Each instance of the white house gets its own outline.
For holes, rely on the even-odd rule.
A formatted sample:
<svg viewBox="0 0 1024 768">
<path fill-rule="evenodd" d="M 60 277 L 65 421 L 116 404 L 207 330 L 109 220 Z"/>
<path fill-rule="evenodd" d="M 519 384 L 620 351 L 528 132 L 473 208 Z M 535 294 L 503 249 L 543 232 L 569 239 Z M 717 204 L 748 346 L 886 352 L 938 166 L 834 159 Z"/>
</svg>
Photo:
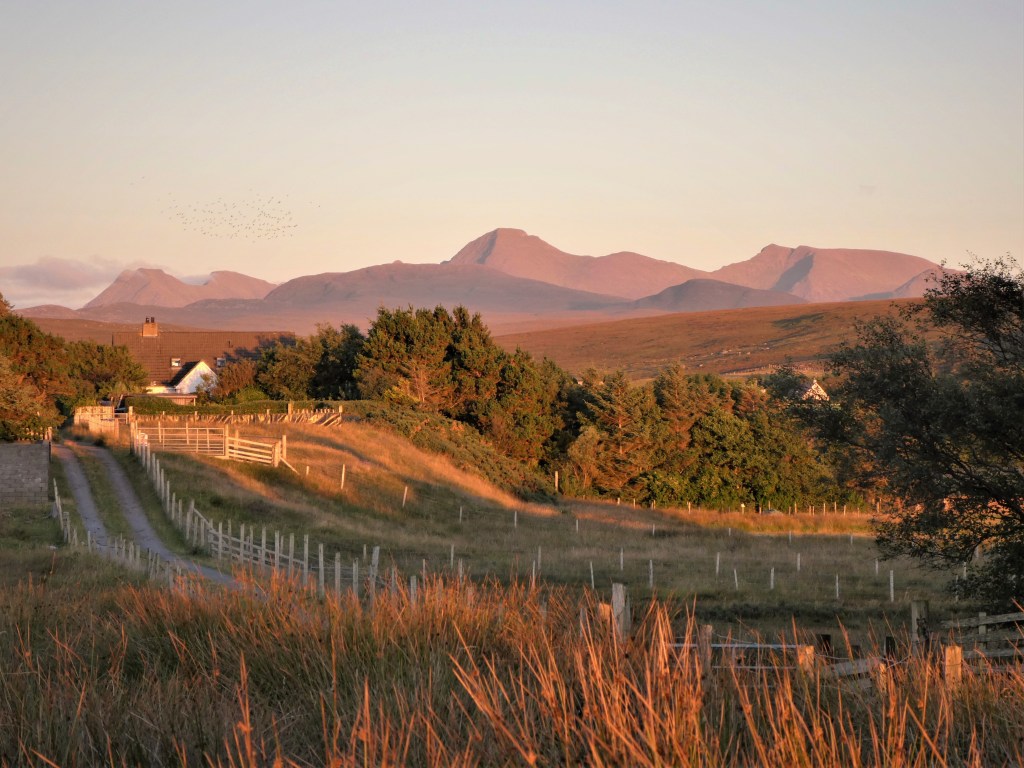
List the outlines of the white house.
<svg viewBox="0 0 1024 768">
<path fill-rule="evenodd" d="M 147 388 L 148 394 L 169 395 L 188 395 L 196 393 L 201 387 L 215 385 L 217 380 L 217 373 L 204 361 L 200 361 L 183 364 L 180 371 L 168 385 L 155 385 Z"/>
</svg>

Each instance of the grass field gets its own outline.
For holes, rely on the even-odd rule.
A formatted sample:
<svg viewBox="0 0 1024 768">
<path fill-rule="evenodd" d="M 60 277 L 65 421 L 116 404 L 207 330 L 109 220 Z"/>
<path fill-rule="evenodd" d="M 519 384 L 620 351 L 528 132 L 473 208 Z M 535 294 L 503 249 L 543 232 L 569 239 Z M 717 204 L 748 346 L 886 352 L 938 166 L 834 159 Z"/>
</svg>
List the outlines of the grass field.
<svg viewBox="0 0 1024 768">
<path fill-rule="evenodd" d="M 1024 677 L 1017 666 L 990 673 L 983 663 L 953 685 L 932 658 L 902 650 L 895 665 L 862 680 L 841 680 L 823 663 L 801 669 L 784 650 L 751 669 L 724 657 L 700 658 L 694 626 L 711 622 L 717 635 L 758 633 L 794 646 L 817 632 L 833 632 L 838 653 L 845 644 L 840 619 L 864 654 L 879 655 L 882 634 L 900 634 L 911 597 L 929 597 L 937 613 L 962 607 L 943 603 L 933 576 L 901 563 L 883 563 L 877 577 L 866 515 L 767 516 L 703 511 L 633 509 L 631 504 L 526 505 L 386 431 L 353 422 L 334 429 L 287 426 L 290 462 L 299 473 L 164 454 L 160 458 L 177 491 L 212 515 L 314 536 L 354 558 L 376 544 L 405 572 L 429 568 L 414 598 L 403 583 L 370 596 L 321 599 L 295 582 L 275 578 L 229 590 L 188 580 L 169 589 L 87 553 L 62 546 L 55 522 L 37 509 L 0 515 L 0 766 L 193 765 L 227 766 L 390 765 L 463 766 L 633 765 L 980 766 L 1024 762 Z M 628 583 L 635 610 L 634 632 L 622 640 L 599 615 L 612 580 Z M 451 544 L 473 578 L 459 580 L 451 572 Z M 897 602 L 888 604 L 887 569 L 899 573 Z M 116 450 L 137 485 L 144 481 L 132 457 Z M 655 562 L 655 590 L 647 588 L 650 561 Z M 598 592 L 586 589 L 593 561 Z M 776 568 L 775 590 L 767 585 L 771 566 Z"/>
<path fill-rule="evenodd" d="M 213 519 L 267 530 L 270 542 L 276 530 L 324 544 L 329 561 L 340 551 L 342 563 L 363 562 L 371 548 L 381 546 L 384 564 L 406 573 L 457 573 L 459 566 L 472 577 L 527 582 L 533 579 L 578 590 L 591 584 L 607 596 L 614 581 L 626 584 L 636 605 L 655 595 L 678 605 L 694 605 L 699 618 L 725 632 L 770 634 L 790 630 L 794 621 L 808 632 L 849 632 L 860 645 L 900 631 L 908 621 L 910 600 L 928 599 L 936 616 L 968 613 L 972 607 L 953 603 L 941 588 L 953 574 L 931 572 L 904 560 L 880 561 L 865 513 L 820 513 L 822 500 L 812 500 L 818 514 L 770 515 L 634 508 L 631 503 L 603 503 L 564 499 L 555 505 L 528 504 L 502 492 L 435 455 L 424 453 L 391 432 L 354 421 L 335 428 L 295 425 L 251 425 L 246 433 L 271 439 L 287 433 L 289 462 L 298 472 L 163 453 L 160 459 L 176 493 Z"/>
<path fill-rule="evenodd" d="M 920 766 L 1019 764 L 1024 756 L 1019 712 L 1024 703 L 1024 678 L 1016 667 L 997 674 L 970 674 L 953 686 L 927 657 L 911 657 L 864 685 L 835 679 L 825 667 L 801 670 L 776 657 L 755 671 L 734 666 L 727 658 L 705 667 L 694 650 L 670 648 L 681 619 L 662 603 L 652 602 L 625 643 L 598 619 L 594 602 L 572 590 L 428 578 L 413 601 L 406 590 L 379 592 L 373 601 L 319 600 L 290 581 L 263 583 L 259 592 L 182 584 L 176 589 L 141 582 L 87 553 L 37 549 L 18 583 L 0 585 L 0 766 L 195 765 L 228 766 L 389 765 L 458 766 L 575 765 L 697 765 Z M 694 627 L 682 617 L 685 640 Z"/>
</svg>

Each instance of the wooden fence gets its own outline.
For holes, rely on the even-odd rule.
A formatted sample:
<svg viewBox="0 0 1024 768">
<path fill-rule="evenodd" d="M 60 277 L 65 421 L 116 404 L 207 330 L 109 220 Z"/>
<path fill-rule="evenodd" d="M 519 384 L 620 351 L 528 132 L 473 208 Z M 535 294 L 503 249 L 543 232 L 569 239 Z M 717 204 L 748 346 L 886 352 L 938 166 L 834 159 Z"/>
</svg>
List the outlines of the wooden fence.
<svg viewBox="0 0 1024 768">
<path fill-rule="evenodd" d="M 214 521 L 197 510 L 193 499 L 187 505 L 174 491 L 143 433 L 137 431 L 131 446 L 132 452 L 142 464 L 159 495 L 164 512 L 191 546 L 225 563 L 258 569 L 266 573 L 273 572 L 292 578 L 300 578 L 305 585 L 324 596 L 331 587 L 336 595 L 350 588 L 358 596 L 362 590 L 372 592 L 385 583 L 380 574 L 380 547 L 374 547 L 369 565 L 361 575 L 359 560 L 343 564 L 341 553 L 336 551 L 330 558 L 322 544 L 317 544 L 314 553 L 308 533 L 301 537 L 301 550 L 297 551 L 295 533 L 284 534 L 275 530 L 269 536 L 266 527 L 239 525 L 236 530 L 231 521 Z M 392 568 L 391 583 L 395 583 L 398 573 Z"/>
<path fill-rule="evenodd" d="M 75 409 L 74 416 L 74 425 L 86 428 L 91 432 L 103 435 L 112 435 L 116 437 L 119 433 L 120 423 L 115 416 L 113 406 L 83 406 Z"/>
<path fill-rule="evenodd" d="M 168 426 L 161 421 L 146 426 L 132 423 L 132 444 L 140 441 L 146 444 L 148 448 L 215 456 L 235 461 L 266 464 L 275 467 L 283 463 L 291 468 L 287 461 L 287 440 L 285 436 L 278 440 L 258 440 L 241 438 L 236 430 L 233 435 L 227 426 L 203 426 L 186 422 L 183 426 Z"/>
<path fill-rule="evenodd" d="M 990 616 L 983 612 L 974 617 L 947 621 L 940 624 L 944 635 L 939 637 L 966 650 L 965 661 L 972 662 L 980 659 L 991 660 L 1008 660 L 1024 661 L 1024 611 Z"/>
<path fill-rule="evenodd" d="M 269 409 L 256 413 L 237 414 L 233 411 L 226 413 L 200 413 L 197 409 L 190 413 L 170 413 L 162 412 L 157 415 L 148 416 L 135 413 L 133 408 L 129 408 L 128 413 L 122 416 L 128 421 L 142 421 L 155 419 L 168 423 L 202 422 L 207 423 L 233 424 L 276 423 L 310 423 L 327 426 L 340 422 L 347 418 L 341 405 L 336 408 L 310 409 L 291 409 L 287 412 L 273 412 Z"/>
</svg>

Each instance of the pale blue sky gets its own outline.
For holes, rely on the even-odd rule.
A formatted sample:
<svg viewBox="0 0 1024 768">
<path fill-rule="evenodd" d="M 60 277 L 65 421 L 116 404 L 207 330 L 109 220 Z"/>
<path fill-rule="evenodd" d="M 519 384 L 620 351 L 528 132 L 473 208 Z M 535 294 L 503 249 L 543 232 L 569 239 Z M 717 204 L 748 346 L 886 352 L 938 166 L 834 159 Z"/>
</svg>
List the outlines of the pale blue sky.
<svg viewBox="0 0 1024 768">
<path fill-rule="evenodd" d="M 699 2 L 563 3 L 91 2 L 0 2 L 0 110 L 0 291 L 19 307 L 49 301 L 79 307 L 125 266 L 161 266 L 182 278 L 227 268 L 274 281 L 390 261 L 439 262 L 482 233 L 501 226 L 522 228 L 569 252 L 597 255 L 627 249 L 705 269 L 748 258 L 768 243 L 889 249 L 959 264 L 969 251 L 987 257 L 1024 254 L 1024 2 Z"/>
</svg>

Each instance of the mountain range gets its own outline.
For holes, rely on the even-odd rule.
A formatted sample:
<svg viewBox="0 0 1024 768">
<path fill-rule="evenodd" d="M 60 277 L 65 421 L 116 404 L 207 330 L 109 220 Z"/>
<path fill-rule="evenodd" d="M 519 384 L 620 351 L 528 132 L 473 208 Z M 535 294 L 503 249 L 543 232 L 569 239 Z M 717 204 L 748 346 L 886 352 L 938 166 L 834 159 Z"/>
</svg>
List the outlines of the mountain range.
<svg viewBox="0 0 1024 768">
<path fill-rule="evenodd" d="M 439 264 L 408 264 L 397 262 L 354 270 L 298 277 L 278 286 L 234 272 L 214 272 L 203 285 L 188 284 L 156 268 L 125 271 L 107 288 L 78 311 L 49 305 L 21 310 L 25 316 L 135 323 L 148 316 L 184 326 L 231 329 L 275 328 L 308 334 L 319 323 L 369 325 L 379 307 L 461 305 L 481 314 L 492 329 L 507 332 L 661 314 L 822 302 L 839 302 L 920 296 L 939 266 L 921 257 L 886 251 L 768 245 L 752 258 L 708 272 L 630 252 L 620 252 L 598 257 L 569 254 L 520 229 L 497 229 L 471 241 L 450 259 Z"/>
</svg>

